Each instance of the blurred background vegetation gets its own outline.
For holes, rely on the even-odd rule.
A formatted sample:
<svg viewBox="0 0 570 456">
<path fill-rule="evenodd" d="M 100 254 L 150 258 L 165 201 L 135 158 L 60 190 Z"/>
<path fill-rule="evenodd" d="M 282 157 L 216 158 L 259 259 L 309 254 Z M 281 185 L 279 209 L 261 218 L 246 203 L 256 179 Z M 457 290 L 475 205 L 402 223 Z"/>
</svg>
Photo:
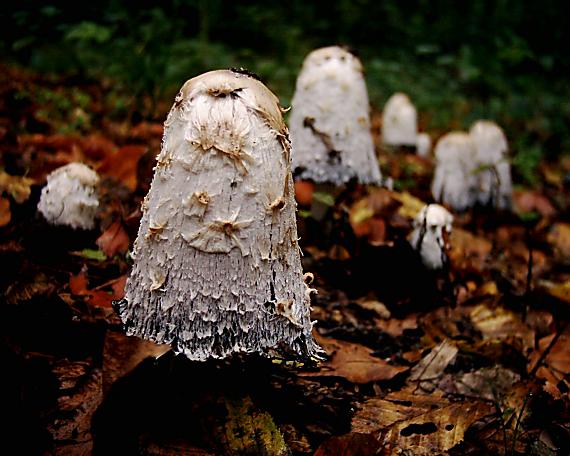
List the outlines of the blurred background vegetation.
<svg viewBox="0 0 570 456">
<path fill-rule="evenodd" d="M 291 100 L 297 75 L 304 57 L 312 48 L 334 44 L 346 44 L 357 51 L 365 67 L 372 105 L 379 110 L 394 91 L 406 91 L 418 107 L 423 129 L 442 132 L 454 128 L 466 128 L 476 118 L 491 118 L 504 126 L 515 151 L 514 165 L 522 179 L 532 184 L 533 170 L 541 158 L 554 159 L 570 152 L 570 54 L 566 47 L 570 40 L 570 30 L 565 2 L 558 0 L 523 2 L 519 0 L 475 0 L 467 2 L 448 0 L 366 0 L 312 1 L 290 0 L 285 2 L 202 0 L 139 1 L 95 0 L 68 7 L 58 3 L 21 0 L 17 2 L 4 2 L 0 8 L 0 53 L 3 61 L 33 69 L 44 75 L 64 75 L 86 80 L 107 81 L 108 95 L 118 116 L 135 105 L 143 117 L 160 119 L 165 114 L 156 109 L 158 100 L 172 100 L 174 93 L 186 79 L 207 70 L 223 67 L 245 67 L 259 74 L 286 106 Z M 60 100 L 63 105 L 79 105 L 87 103 L 80 92 Z M 58 97 L 48 91 L 41 96 Z"/>
</svg>

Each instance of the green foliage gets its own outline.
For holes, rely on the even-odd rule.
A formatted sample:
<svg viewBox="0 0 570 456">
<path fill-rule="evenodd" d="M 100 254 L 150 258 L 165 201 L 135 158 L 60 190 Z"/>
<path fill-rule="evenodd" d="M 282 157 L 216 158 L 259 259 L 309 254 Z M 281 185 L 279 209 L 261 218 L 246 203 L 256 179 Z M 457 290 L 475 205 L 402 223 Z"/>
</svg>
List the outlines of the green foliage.
<svg viewBox="0 0 570 456">
<path fill-rule="evenodd" d="M 539 144 L 544 154 L 553 156 L 570 151 L 570 87 L 567 83 L 570 60 L 565 44 L 570 38 L 561 0 L 545 0 L 538 5 L 508 0 L 493 2 L 478 0 L 460 5 L 450 0 L 386 0 L 381 2 L 366 0 L 263 2 L 252 0 L 233 2 L 222 0 L 175 0 L 161 4 L 94 0 L 77 11 L 61 8 L 55 4 L 37 7 L 34 2 L 24 0 L 3 6 L 0 53 L 43 72 L 74 73 L 84 77 L 109 78 L 113 81 L 110 99 L 114 101 L 116 116 L 125 115 L 133 106 L 145 115 L 154 115 L 155 103 L 145 104 L 144 99 L 169 99 L 186 79 L 207 70 L 232 66 L 245 67 L 259 74 L 280 97 L 284 106 L 290 103 L 297 75 L 304 57 L 313 48 L 337 43 L 351 45 L 362 54 L 372 104 L 379 109 L 392 93 L 398 90 L 408 92 L 418 107 L 423 128 L 443 132 L 452 128 L 466 128 L 477 118 L 492 118 L 504 127 L 516 153 L 515 165 L 526 182 L 531 182 Z"/>
</svg>

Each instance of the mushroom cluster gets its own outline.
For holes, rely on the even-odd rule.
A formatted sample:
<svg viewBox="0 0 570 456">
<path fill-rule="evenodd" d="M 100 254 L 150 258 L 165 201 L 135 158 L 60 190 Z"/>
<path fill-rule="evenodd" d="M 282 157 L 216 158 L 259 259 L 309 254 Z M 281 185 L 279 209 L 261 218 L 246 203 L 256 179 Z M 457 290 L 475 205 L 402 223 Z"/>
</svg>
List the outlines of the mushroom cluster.
<svg viewBox="0 0 570 456">
<path fill-rule="evenodd" d="M 369 102 L 362 66 L 358 58 L 342 47 L 333 46 L 319 49 L 312 52 L 307 56 L 297 80 L 290 118 L 293 168 L 296 176 L 301 179 L 322 183 L 340 185 L 354 179 L 363 184 L 380 184 L 381 176 L 370 129 Z"/>
<path fill-rule="evenodd" d="M 37 209 L 50 224 L 67 226 L 77 229 L 93 229 L 95 225 L 95 216 L 99 205 L 97 189 L 99 178 L 97 173 L 82 163 L 71 163 L 55 170 L 47 176 L 47 183 L 42 190 Z"/>
<path fill-rule="evenodd" d="M 150 190 L 143 203 L 143 214 L 133 253 L 134 265 L 126 286 L 125 298 L 116 305 L 128 334 L 167 344 L 190 359 L 224 358 L 236 352 L 281 353 L 302 356 L 317 355 L 319 348 L 311 335 L 310 296 L 312 290 L 305 282 L 300 261 L 300 250 L 298 245 L 288 133 L 276 96 L 257 79 L 240 71 L 221 70 L 205 73 L 186 82 L 179 93 L 165 123 L 164 137 Z"/>
</svg>

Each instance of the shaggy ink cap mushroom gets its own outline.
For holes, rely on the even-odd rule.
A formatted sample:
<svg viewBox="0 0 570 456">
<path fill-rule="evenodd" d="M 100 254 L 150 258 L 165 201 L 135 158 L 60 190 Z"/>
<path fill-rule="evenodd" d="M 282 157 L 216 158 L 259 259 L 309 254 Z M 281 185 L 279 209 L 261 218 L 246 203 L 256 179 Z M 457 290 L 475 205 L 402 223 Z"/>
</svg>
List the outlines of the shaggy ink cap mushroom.
<svg viewBox="0 0 570 456">
<path fill-rule="evenodd" d="M 202 361 L 211 358 L 224 358 L 236 353 L 280 354 L 301 357 L 316 356 L 321 352 L 311 334 L 310 295 L 313 290 L 305 283 L 301 265 L 295 216 L 296 209 L 290 165 L 290 142 L 277 97 L 259 81 L 241 72 L 219 70 L 203 74 L 186 82 L 177 96 L 166 121 L 162 145 L 150 190 L 143 203 L 143 214 L 134 248 L 134 265 L 126 284 L 125 297 L 116 306 L 128 334 L 171 345 L 174 351 L 194 360 Z"/>
<path fill-rule="evenodd" d="M 95 225 L 95 217 L 99 204 L 97 190 L 99 179 L 97 173 L 84 164 L 78 163 L 70 163 L 55 170 L 47 176 L 47 184 L 43 187 L 37 209 L 51 225 L 63 225 L 78 229 L 93 229 Z"/>
<path fill-rule="evenodd" d="M 431 138 L 428 133 L 422 132 L 417 135 L 416 142 L 416 152 L 418 156 L 424 157 L 428 157 L 430 153 L 432 145 Z"/>
<path fill-rule="evenodd" d="M 293 168 L 297 178 L 336 185 L 341 185 L 353 179 L 363 184 L 381 184 L 381 176 L 370 128 L 369 103 L 362 65 L 358 58 L 343 47 L 332 46 L 315 50 L 307 56 L 297 80 L 290 118 Z"/>
<path fill-rule="evenodd" d="M 420 255 L 423 263 L 427 268 L 433 270 L 440 269 L 448 262 L 446 252 L 447 244 L 446 237 L 451 233 L 453 220 L 453 215 L 442 206 L 437 204 L 430 204 L 423 207 L 414 220 L 413 226 L 414 228 L 410 236 L 409 241 L 411 245 Z"/>
<path fill-rule="evenodd" d="M 512 183 L 510 165 L 508 159 L 508 145 L 506 137 L 503 131 L 496 123 L 491 121 L 479 120 L 471 126 L 469 134 L 475 145 L 475 161 L 477 180 L 477 198 L 479 203 L 483 205 L 489 205 L 499 209 L 509 209 L 512 205 Z"/>
<path fill-rule="evenodd" d="M 383 110 L 382 123 L 382 143 L 392 146 L 416 146 L 418 126 L 417 125 L 417 112 L 415 107 L 406 94 L 398 92 L 391 96 L 385 105 Z"/>
<path fill-rule="evenodd" d="M 469 134 L 462 132 L 450 132 L 441 137 L 435 146 L 435 155 L 436 165 L 431 188 L 432 194 L 435 200 L 449 206 L 455 211 L 463 211 L 473 206 L 477 199 L 475 191 L 476 182 L 475 164 L 474 160 L 476 151 L 474 143 Z"/>
</svg>

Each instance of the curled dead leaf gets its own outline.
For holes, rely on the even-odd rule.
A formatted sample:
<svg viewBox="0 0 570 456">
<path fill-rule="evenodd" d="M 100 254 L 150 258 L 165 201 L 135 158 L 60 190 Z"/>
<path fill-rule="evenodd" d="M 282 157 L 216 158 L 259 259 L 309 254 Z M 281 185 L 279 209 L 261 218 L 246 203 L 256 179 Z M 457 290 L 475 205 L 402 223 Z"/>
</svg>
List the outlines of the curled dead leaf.
<svg viewBox="0 0 570 456">
<path fill-rule="evenodd" d="M 299 375 L 320 377 L 331 376 L 342 377 L 351 382 L 363 384 L 375 381 L 389 380 L 393 378 L 397 375 L 408 370 L 408 367 L 392 365 L 381 359 L 371 355 L 372 350 L 362 345 L 323 337 L 317 334 L 315 338 L 331 357 L 329 361 L 324 362 L 320 364 L 320 369 L 316 372 L 304 372 Z"/>
</svg>

